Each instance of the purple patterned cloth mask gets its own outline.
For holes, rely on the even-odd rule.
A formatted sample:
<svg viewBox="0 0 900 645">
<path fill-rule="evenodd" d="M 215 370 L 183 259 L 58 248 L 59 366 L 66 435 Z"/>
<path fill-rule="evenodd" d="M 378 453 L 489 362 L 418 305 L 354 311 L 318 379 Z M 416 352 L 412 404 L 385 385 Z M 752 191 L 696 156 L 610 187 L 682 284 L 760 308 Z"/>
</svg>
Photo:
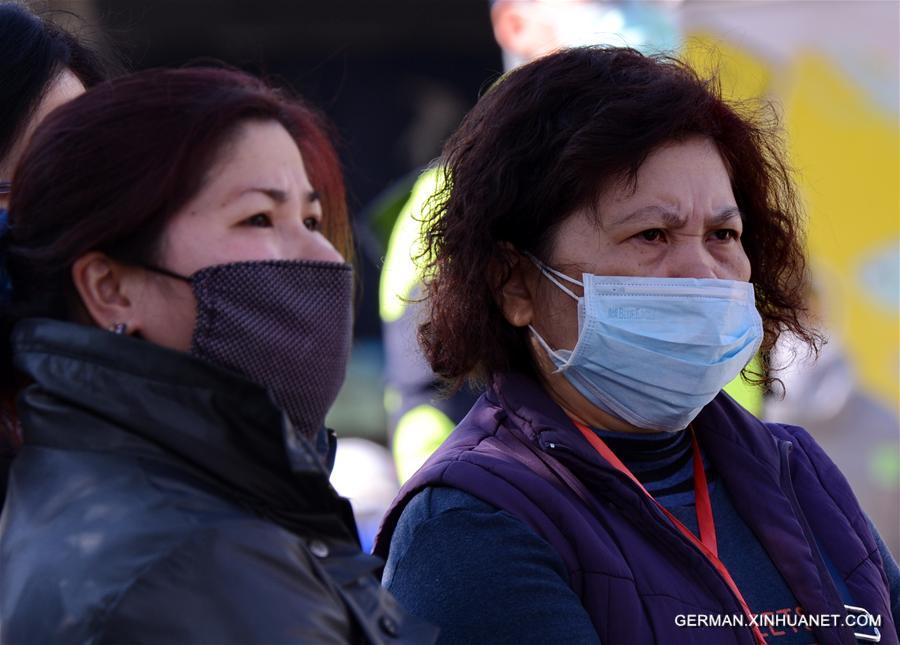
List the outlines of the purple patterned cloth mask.
<svg viewBox="0 0 900 645">
<path fill-rule="evenodd" d="M 191 284 L 198 306 L 197 320 L 192 339 L 191 354 L 215 364 L 237 372 L 268 389 L 273 399 L 303 435 L 310 439 L 319 431 L 344 379 L 352 339 L 352 267 L 345 263 L 314 261 L 279 260 L 275 261 L 249 261 L 210 266 L 187 277 L 156 267 L 146 268 Z"/>
</svg>

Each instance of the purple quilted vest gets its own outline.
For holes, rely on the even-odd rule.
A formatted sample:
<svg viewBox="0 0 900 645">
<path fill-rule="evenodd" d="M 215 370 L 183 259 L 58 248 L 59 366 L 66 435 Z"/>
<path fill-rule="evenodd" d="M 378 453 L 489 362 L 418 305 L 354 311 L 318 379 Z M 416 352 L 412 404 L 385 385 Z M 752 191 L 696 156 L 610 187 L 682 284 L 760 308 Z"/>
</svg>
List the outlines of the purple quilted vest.
<svg viewBox="0 0 900 645">
<path fill-rule="evenodd" d="M 689 628 L 676 626 L 676 614 L 741 614 L 740 604 L 712 566 L 634 485 L 598 455 L 559 408 L 535 382 L 520 374 L 501 374 L 448 439 L 403 488 L 385 517 L 374 550 L 385 559 L 394 529 L 405 505 L 424 487 L 445 486 L 460 489 L 519 518 L 555 548 L 568 569 L 571 587 L 579 595 L 603 643 L 755 643 L 749 628 Z M 736 509 L 760 541 L 807 614 L 844 614 L 843 603 L 810 535 L 814 535 L 845 582 L 855 603 L 882 617 L 881 643 L 898 643 L 882 563 L 865 518 L 843 476 L 803 429 L 760 422 L 722 393 L 693 422 L 699 442 L 732 497 Z M 851 629 L 817 629 L 819 644 L 856 643 Z"/>
</svg>

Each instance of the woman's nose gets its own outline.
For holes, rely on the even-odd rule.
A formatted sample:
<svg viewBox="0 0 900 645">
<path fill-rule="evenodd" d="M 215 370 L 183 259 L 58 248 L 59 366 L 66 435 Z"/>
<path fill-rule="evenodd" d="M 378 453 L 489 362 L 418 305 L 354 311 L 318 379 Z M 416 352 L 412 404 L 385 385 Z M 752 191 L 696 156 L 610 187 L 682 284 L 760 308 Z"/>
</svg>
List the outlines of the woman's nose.
<svg viewBox="0 0 900 645">
<path fill-rule="evenodd" d="M 704 279 L 717 278 L 716 267 L 716 262 L 703 243 L 703 237 L 693 237 L 689 239 L 681 240 L 671 245 L 666 261 L 666 276 L 676 278 L 689 278 Z"/>
<path fill-rule="evenodd" d="M 284 233 L 281 240 L 281 256 L 285 259 L 320 261 L 331 262 L 342 262 L 344 259 L 325 236 L 321 232 L 310 230 L 305 224 L 301 223 L 296 226 L 291 226 L 289 230 Z"/>
<path fill-rule="evenodd" d="M 344 258 L 342 256 L 323 235 L 319 235 L 310 245 L 309 250 L 304 252 L 304 257 L 299 259 L 323 261 L 328 262 L 343 262 Z"/>
</svg>

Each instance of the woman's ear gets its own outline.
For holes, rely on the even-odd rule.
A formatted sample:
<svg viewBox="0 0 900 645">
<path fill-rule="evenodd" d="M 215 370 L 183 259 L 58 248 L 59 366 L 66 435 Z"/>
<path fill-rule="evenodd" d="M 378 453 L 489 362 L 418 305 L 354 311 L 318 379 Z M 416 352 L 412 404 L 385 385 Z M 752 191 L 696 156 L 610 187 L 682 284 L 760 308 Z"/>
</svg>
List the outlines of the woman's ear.
<svg viewBox="0 0 900 645">
<path fill-rule="evenodd" d="M 78 258 L 73 264 L 71 271 L 72 281 L 84 307 L 94 324 L 105 329 L 111 329 L 123 323 L 128 332 L 135 332 L 139 326 L 131 299 L 128 295 L 133 288 L 132 284 L 137 277 L 133 268 L 124 265 L 97 251 L 92 251 Z"/>
<path fill-rule="evenodd" d="M 536 285 L 536 270 L 531 262 L 508 242 L 500 242 L 500 251 L 491 262 L 489 279 L 496 299 L 507 321 L 515 327 L 524 327 L 532 323 L 534 308 L 534 297 Z"/>
</svg>

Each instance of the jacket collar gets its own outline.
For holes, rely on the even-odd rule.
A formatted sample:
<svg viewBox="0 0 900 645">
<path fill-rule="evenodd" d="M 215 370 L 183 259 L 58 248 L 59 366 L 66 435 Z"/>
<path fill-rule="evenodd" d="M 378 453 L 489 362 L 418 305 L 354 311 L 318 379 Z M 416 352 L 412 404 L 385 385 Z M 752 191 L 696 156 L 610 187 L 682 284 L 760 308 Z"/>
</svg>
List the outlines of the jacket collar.
<svg viewBox="0 0 900 645">
<path fill-rule="evenodd" d="M 545 438 L 558 440 L 564 444 L 573 443 L 571 437 L 579 434 L 570 419 L 559 405 L 554 402 L 544 388 L 532 378 L 524 374 L 515 372 L 505 372 L 494 375 L 486 396 L 490 400 L 518 418 L 516 425 L 533 440 Z"/>
<path fill-rule="evenodd" d="M 737 461 L 743 463 L 752 462 L 762 466 L 774 481 L 778 480 L 780 466 L 778 451 L 771 434 L 763 423 L 739 405 L 724 392 L 720 392 L 714 400 L 704 408 L 692 424 L 705 451 L 711 452 L 710 459 L 724 470 Z M 544 445 L 550 442 L 566 446 L 582 456 L 595 454 L 563 410 L 534 379 L 520 373 L 507 372 L 494 375 L 487 397 L 518 418 L 518 427 L 530 438 Z"/>
<path fill-rule="evenodd" d="M 88 326 L 42 319 L 20 321 L 12 333 L 14 365 L 34 381 L 21 395 L 17 406 L 25 429 L 25 444 L 153 457 L 175 462 L 245 507 L 293 530 L 319 527 L 323 533 L 338 533 L 355 540 L 355 528 L 348 505 L 330 489 L 328 474 L 314 446 L 291 427 L 269 397 L 266 390 L 233 373 L 183 353 Z"/>
</svg>

